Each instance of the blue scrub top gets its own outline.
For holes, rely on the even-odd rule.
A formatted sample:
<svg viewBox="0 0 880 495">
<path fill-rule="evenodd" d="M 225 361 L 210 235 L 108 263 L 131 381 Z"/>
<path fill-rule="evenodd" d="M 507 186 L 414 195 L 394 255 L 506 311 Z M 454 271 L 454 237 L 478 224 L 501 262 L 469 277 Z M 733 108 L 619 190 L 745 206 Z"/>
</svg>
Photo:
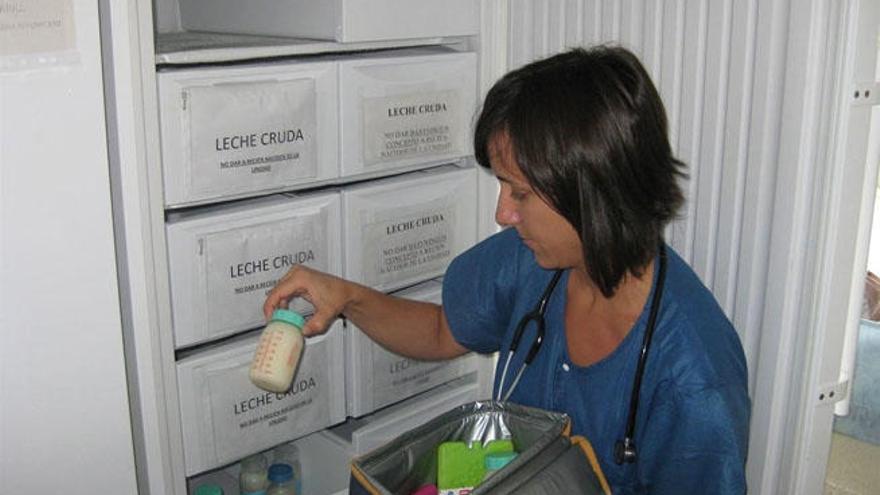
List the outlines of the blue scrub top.
<svg viewBox="0 0 880 495">
<path fill-rule="evenodd" d="M 511 402 L 567 413 L 572 419 L 572 433 L 586 437 L 591 443 L 614 494 L 642 493 L 661 494 L 745 494 L 745 471 L 750 403 L 747 392 L 747 369 L 739 337 L 708 289 L 673 250 L 667 246 L 668 265 L 661 305 L 642 383 L 635 433 L 637 463 L 617 465 L 612 458 L 615 441 L 623 438 L 634 376 L 657 276 L 640 318 L 619 346 L 609 356 L 587 367 L 576 366 L 569 357 L 565 336 L 564 315 L 568 270 L 564 273 L 550 299 L 545 314 L 546 334 L 543 346 L 511 395 Z M 535 308 L 554 271 L 539 268 L 531 251 L 522 243 L 514 229 L 507 229 L 481 242 L 454 260 L 444 276 L 443 308 L 454 337 L 462 346 L 481 353 L 500 351 L 495 380 L 496 392 L 514 331 L 523 316 Z M 535 338 L 534 325 L 529 325 L 511 362 L 504 389 L 510 385 Z"/>
</svg>

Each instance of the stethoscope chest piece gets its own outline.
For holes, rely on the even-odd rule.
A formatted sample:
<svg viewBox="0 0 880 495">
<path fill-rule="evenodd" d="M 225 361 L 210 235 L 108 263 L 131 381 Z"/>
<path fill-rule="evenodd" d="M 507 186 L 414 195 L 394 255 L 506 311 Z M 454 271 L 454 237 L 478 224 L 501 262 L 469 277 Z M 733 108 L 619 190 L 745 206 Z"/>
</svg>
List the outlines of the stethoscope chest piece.
<svg viewBox="0 0 880 495">
<path fill-rule="evenodd" d="M 634 463 L 637 456 L 635 445 L 632 439 L 627 437 L 616 441 L 614 447 L 614 457 L 615 463 L 619 465 L 625 463 Z"/>
</svg>

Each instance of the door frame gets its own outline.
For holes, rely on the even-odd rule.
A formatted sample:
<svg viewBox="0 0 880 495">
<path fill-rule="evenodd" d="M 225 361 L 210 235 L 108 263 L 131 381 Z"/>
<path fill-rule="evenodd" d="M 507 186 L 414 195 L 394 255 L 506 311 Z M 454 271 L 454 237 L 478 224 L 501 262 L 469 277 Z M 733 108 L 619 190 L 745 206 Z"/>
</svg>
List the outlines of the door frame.
<svg viewBox="0 0 880 495">
<path fill-rule="evenodd" d="M 799 319 L 808 322 L 801 390 L 791 390 L 800 396 L 796 417 L 792 454 L 782 457 L 782 482 L 776 488 L 788 488 L 778 493 L 822 494 L 831 442 L 835 403 L 845 398 L 851 385 L 850 370 L 841 370 L 845 354 L 854 352 L 853 340 L 857 334 L 878 172 L 877 158 L 868 159 L 868 146 L 872 109 L 880 100 L 877 96 L 880 86 L 875 81 L 875 64 L 877 59 L 880 4 L 874 0 L 857 0 L 849 3 L 840 24 L 840 41 L 834 104 L 831 110 L 833 127 L 824 179 L 818 182 L 820 200 L 816 201 L 812 215 L 816 222 L 815 278 L 805 293 Z"/>
</svg>

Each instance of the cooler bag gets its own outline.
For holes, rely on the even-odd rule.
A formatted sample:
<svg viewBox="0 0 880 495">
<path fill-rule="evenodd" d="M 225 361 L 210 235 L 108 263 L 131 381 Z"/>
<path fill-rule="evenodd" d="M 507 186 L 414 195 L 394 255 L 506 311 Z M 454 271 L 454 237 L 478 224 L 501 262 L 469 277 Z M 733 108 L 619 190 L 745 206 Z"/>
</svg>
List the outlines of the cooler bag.
<svg viewBox="0 0 880 495">
<path fill-rule="evenodd" d="M 494 440 L 511 439 L 518 456 L 473 489 L 471 494 L 520 494 L 553 495 L 562 493 L 589 495 L 611 493 L 591 445 L 584 437 L 570 436 L 571 423 L 568 415 L 499 401 L 477 401 L 457 407 L 426 423 L 401 435 L 387 444 L 353 460 L 351 466 L 350 495 L 380 494 L 409 495 L 425 485 L 437 484 L 438 446 L 444 442 L 464 442 L 470 445 L 480 444 L 485 445 Z"/>
</svg>

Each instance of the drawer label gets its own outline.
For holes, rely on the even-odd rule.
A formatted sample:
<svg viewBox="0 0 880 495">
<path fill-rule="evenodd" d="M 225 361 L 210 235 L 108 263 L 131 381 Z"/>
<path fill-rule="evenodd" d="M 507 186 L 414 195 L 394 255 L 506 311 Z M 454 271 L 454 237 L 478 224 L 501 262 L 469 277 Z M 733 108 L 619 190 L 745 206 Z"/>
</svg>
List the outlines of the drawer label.
<svg viewBox="0 0 880 495">
<path fill-rule="evenodd" d="M 208 328 L 212 331 L 232 328 L 243 329 L 263 323 L 262 306 L 266 296 L 280 277 L 296 264 L 303 264 L 322 271 L 328 271 L 332 265 L 329 258 L 334 252 L 328 244 L 329 216 L 326 209 L 310 212 L 299 217 L 212 233 L 202 237 L 204 249 L 200 271 L 208 319 Z M 306 313 L 311 312 L 311 307 L 302 298 L 296 298 L 291 305 L 292 309 Z"/>
<path fill-rule="evenodd" d="M 245 453 L 264 449 L 277 444 L 312 432 L 328 425 L 331 419 L 328 346 L 320 344 L 311 346 L 307 344 L 304 350 L 301 364 L 295 375 L 290 390 L 284 393 L 273 393 L 264 391 L 251 384 L 248 377 L 251 353 L 247 354 L 247 361 L 232 368 L 207 374 L 206 379 L 208 397 L 205 406 L 209 408 L 211 427 L 217 458 L 221 462 L 238 459 Z"/>
<path fill-rule="evenodd" d="M 184 128 L 188 134 L 188 177 L 190 190 L 196 193 L 218 193 L 244 191 L 294 183 L 300 180 L 317 177 L 318 171 L 316 152 L 317 130 L 317 96 L 313 78 L 287 81 L 258 82 L 186 88 L 182 93 Z"/>
<path fill-rule="evenodd" d="M 456 156 L 465 154 L 467 126 L 459 92 L 451 91 L 428 91 L 412 94 L 363 99 L 363 159 L 366 166 L 406 160 L 413 158 L 428 158 L 438 156 Z"/>
<path fill-rule="evenodd" d="M 454 205 L 449 204 L 453 198 L 445 198 L 426 204 L 408 206 L 403 213 L 400 209 L 362 212 L 363 268 L 364 283 L 376 287 L 387 287 L 396 282 L 413 278 L 428 278 L 441 274 L 454 255 L 456 222 Z"/>
<path fill-rule="evenodd" d="M 393 403 L 468 373 L 473 369 L 473 360 L 470 354 L 448 361 L 421 361 L 406 358 L 390 352 L 378 345 L 371 343 L 372 351 L 371 355 L 373 371 L 372 383 L 367 384 L 374 397 L 373 404 L 378 407 Z"/>
</svg>

